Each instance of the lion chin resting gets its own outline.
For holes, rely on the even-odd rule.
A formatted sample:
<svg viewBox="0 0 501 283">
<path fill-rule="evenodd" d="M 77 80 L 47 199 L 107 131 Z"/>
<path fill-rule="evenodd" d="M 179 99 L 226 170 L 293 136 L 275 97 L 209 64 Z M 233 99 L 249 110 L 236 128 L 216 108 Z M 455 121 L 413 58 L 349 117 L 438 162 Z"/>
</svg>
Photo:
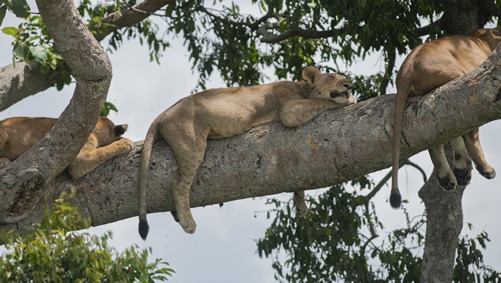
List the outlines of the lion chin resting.
<svg viewBox="0 0 501 283">
<path fill-rule="evenodd" d="M 95 127 L 78 154 L 70 164 L 67 169 L 69 174 L 73 179 L 77 179 L 92 171 L 102 163 L 118 155 L 125 154 L 131 150 L 133 144 L 131 140 L 121 137 L 128 127 L 126 124 L 116 126 L 107 118 L 99 118 Z M 13 117 L 0 121 L 0 169 L 16 159 L 33 146 L 55 125 L 57 119 L 49 118 Z"/>
<path fill-rule="evenodd" d="M 392 174 L 392 186 L 390 198 L 391 207 L 398 208 L 401 204 L 401 197 L 398 187 L 398 177 L 400 142 L 402 133 L 402 124 L 404 113 L 404 107 L 408 96 L 416 96 L 423 95 L 440 86 L 464 75 L 482 64 L 501 41 L 501 28 L 479 29 L 471 36 L 449 36 L 416 46 L 403 62 L 396 79 L 397 92 L 394 107 L 394 116 Z M 471 179 L 471 160 L 473 160 L 479 173 L 489 179 L 495 178 L 495 170 L 486 160 L 479 139 L 479 133 L 478 128 L 450 141 L 454 151 L 454 170 L 451 169 L 446 159 L 442 144 L 428 150 L 437 175 L 439 185 L 447 190 L 453 190 L 457 185 L 466 186 Z"/>
<path fill-rule="evenodd" d="M 184 98 L 162 113 L 154 120 L 147 133 L 141 158 L 138 189 L 139 193 L 139 232 L 142 238 L 146 238 L 149 228 L 146 217 L 146 198 L 147 178 L 152 147 L 155 137 L 159 134 L 167 143 L 175 156 L 177 167 L 177 174 L 172 184 L 176 212 L 173 214 L 186 233 L 195 233 L 196 225 L 190 210 L 189 193 L 194 177 L 204 157 L 207 143 L 207 139 L 222 139 L 237 135 L 257 126 L 279 121 L 288 127 L 296 127 L 304 124 L 325 110 L 343 107 L 355 103 L 356 99 L 352 94 L 352 86 L 343 76 L 336 74 L 321 74 L 319 70 L 313 67 L 307 67 L 303 70 L 302 75 L 305 81 L 295 82 L 279 82 L 254 86 L 211 89 Z M 299 213 L 305 213 L 307 209 L 303 192 L 297 192 L 295 196 L 296 206 Z"/>
</svg>

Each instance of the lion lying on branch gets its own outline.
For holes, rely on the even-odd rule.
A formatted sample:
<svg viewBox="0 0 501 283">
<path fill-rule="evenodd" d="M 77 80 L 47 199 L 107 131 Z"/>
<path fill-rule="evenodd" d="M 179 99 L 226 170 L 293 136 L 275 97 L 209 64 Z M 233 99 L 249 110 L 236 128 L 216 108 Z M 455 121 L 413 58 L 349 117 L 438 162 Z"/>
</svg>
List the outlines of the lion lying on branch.
<svg viewBox="0 0 501 283">
<path fill-rule="evenodd" d="M 352 85 L 342 76 L 338 74 L 321 74 L 319 70 L 313 67 L 306 67 L 302 73 L 304 81 L 294 82 L 286 81 L 254 86 L 211 89 L 185 97 L 159 115 L 153 122 L 147 133 L 141 158 L 138 187 L 139 193 L 139 232 L 142 238 L 146 238 L 149 228 L 146 217 L 146 200 L 147 178 L 153 142 L 158 134 L 165 140 L 173 152 L 176 160 L 177 168 L 177 174 L 172 184 L 176 212 L 172 213 L 186 233 L 195 233 L 196 225 L 191 213 L 189 193 L 195 175 L 203 160 L 208 139 L 222 139 L 237 135 L 257 126 L 280 121 L 287 127 L 297 127 L 304 124 L 325 110 L 343 107 L 355 103 L 356 99 L 352 94 Z M 307 207 L 304 198 L 304 192 L 296 192 L 295 197 L 296 207 L 299 213 L 306 213 Z"/>
</svg>

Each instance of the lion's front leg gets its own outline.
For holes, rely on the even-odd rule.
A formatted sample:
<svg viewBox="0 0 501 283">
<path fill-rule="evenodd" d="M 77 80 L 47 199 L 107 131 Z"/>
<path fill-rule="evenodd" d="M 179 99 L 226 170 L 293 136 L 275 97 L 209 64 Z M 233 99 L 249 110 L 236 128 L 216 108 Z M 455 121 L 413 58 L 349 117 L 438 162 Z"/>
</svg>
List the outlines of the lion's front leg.
<svg viewBox="0 0 501 283">
<path fill-rule="evenodd" d="M 463 136 L 464 142 L 468 153 L 471 159 L 474 161 L 476 168 L 481 175 L 488 179 L 493 179 L 496 174 L 495 170 L 487 161 L 484 154 L 480 143 L 479 136 L 479 130 L 478 128 L 469 132 Z"/>
<path fill-rule="evenodd" d="M 127 153 L 132 149 L 133 143 L 132 141 L 126 138 L 121 138 L 121 139 L 110 144 L 109 145 L 93 149 L 86 148 L 86 146 L 83 147 L 79 153 L 71 163 L 68 167 L 68 171 L 71 177 L 76 180 L 80 178 L 93 170 L 101 164 L 106 161 L 116 156 Z"/>
<path fill-rule="evenodd" d="M 340 104 L 335 102 L 331 100 L 323 99 L 298 99 L 296 100 L 289 100 L 283 105 L 279 111 L 280 120 L 285 126 L 290 127 L 296 127 L 302 125 L 306 123 L 318 115 L 322 112 L 330 109 L 341 108 L 350 104 Z"/>
</svg>

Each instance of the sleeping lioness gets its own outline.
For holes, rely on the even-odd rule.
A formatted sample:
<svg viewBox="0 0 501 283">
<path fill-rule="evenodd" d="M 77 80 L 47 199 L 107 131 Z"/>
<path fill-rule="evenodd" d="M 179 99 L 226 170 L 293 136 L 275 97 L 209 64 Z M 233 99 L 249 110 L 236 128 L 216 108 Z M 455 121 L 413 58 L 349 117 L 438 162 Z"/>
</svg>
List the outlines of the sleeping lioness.
<svg viewBox="0 0 501 283">
<path fill-rule="evenodd" d="M 120 137 L 127 129 L 127 124 L 116 126 L 107 118 L 99 118 L 95 127 L 84 145 L 78 154 L 68 167 L 68 172 L 73 179 L 77 179 L 90 172 L 105 161 L 121 154 L 129 152 L 132 148 L 132 140 Z M 0 168 L 10 164 L 10 162 L 16 159 L 33 146 L 53 127 L 57 120 L 53 118 L 43 118 L 13 117 L 0 121 Z"/>
<path fill-rule="evenodd" d="M 395 98 L 394 111 L 392 174 L 392 185 L 390 199 L 391 207 L 398 208 L 401 204 L 401 197 L 398 187 L 398 176 L 400 145 L 402 134 L 402 125 L 405 111 L 405 104 L 408 96 L 416 96 L 423 95 L 438 87 L 464 75 L 482 64 L 501 41 L 501 28 L 480 29 L 470 36 L 450 36 L 431 41 L 418 46 L 406 57 L 397 75 L 396 80 L 397 93 Z M 494 168 L 487 162 L 480 144 L 478 128 L 450 141 L 455 151 L 454 170 L 450 168 L 445 156 L 443 145 L 439 145 L 429 149 L 429 153 L 435 169 L 440 186 L 447 190 L 453 190 L 457 184 L 464 186 L 468 184 L 471 178 L 471 160 L 473 160 L 477 169 L 481 175 L 489 179 L 494 178 L 496 174 Z"/>
<path fill-rule="evenodd" d="M 146 218 L 146 197 L 147 177 L 153 142 L 158 133 L 165 140 L 173 152 L 176 160 L 177 168 L 177 174 L 172 184 L 176 211 L 175 216 L 186 233 L 193 233 L 197 227 L 190 211 L 189 193 L 194 177 L 203 159 L 208 139 L 222 139 L 237 135 L 257 126 L 279 121 L 288 127 L 296 127 L 304 124 L 321 112 L 330 109 L 343 107 L 355 103 L 356 99 L 352 94 L 352 86 L 343 76 L 336 74 L 321 74 L 319 70 L 313 67 L 308 67 L 303 70 L 302 75 L 305 81 L 295 82 L 279 82 L 254 86 L 211 89 L 184 98 L 162 113 L 154 120 L 147 133 L 141 158 L 138 189 L 139 193 L 139 232 L 142 238 L 146 238 L 149 228 Z M 304 194 L 300 192 L 295 194 L 296 207 L 304 211 L 308 208 L 304 202 Z"/>
</svg>

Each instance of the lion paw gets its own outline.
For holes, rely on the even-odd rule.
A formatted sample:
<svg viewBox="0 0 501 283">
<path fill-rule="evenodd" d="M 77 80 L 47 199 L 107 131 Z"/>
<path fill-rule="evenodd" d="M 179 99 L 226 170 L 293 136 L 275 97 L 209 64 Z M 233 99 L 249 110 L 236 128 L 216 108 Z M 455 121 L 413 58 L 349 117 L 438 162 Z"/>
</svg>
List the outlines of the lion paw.
<svg viewBox="0 0 501 283">
<path fill-rule="evenodd" d="M 0 158 L 0 168 L 2 168 L 10 164 L 12 162 L 9 159 L 5 158 Z"/>
<path fill-rule="evenodd" d="M 453 190 L 456 188 L 456 181 L 449 177 L 449 176 L 445 176 L 441 178 L 439 176 L 438 181 L 439 184 L 443 189 L 448 191 Z"/>
<path fill-rule="evenodd" d="M 196 224 L 192 216 L 180 215 L 178 211 L 178 215 L 179 223 L 186 233 L 192 234 L 195 232 L 196 228 Z"/>
<path fill-rule="evenodd" d="M 134 142 L 131 140 L 127 138 L 121 138 L 120 140 L 116 141 L 117 145 L 124 149 L 123 153 L 126 153 L 131 151 L 133 147 Z"/>
<path fill-rule="evenodd" d="M 492 179 L 496 176 L 496 172 L 495 172 L 494 168 L 487 169 L 481 168 L 477 168 L 479 173 L 484 177 L 488 179 Z"/>
<path fill-rule="evenodd" d="M 461 186 L 466 186 L 470 184 L 471 178 L 471 168 L 460 169 L 458 168 L 454 168 L 454 174 L 457 180 L 457 183 Z"/>
</svg>

